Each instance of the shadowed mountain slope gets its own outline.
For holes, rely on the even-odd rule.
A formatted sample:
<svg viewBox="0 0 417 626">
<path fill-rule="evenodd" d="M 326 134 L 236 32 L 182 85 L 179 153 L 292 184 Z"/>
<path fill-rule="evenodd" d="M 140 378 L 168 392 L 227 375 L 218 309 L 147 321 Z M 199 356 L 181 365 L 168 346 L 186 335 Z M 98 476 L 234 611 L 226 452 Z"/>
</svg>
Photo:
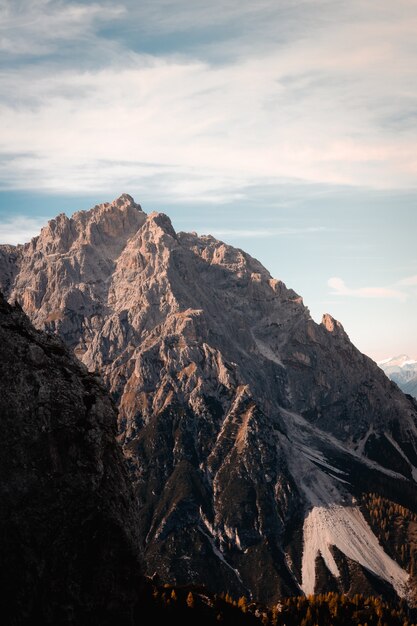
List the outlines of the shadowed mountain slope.
<svg viewBox="0 0 417 626">
<path fill-rule="evenodd" d="M 0 558 L 1 562 L 0 589 L 2 624 L 133 624 L 134 608 L 143 592 L 143 581 L 138 562 L 139 546 L 137 522 L 137 508 L 118 447 L 115 443 L 116 413 L 111 401 L 97 379 L 72 357 L 59 339 L 35 330 L 20 308 L 11 308 L 0 295 L 0 419 L 1 425 L 0 458 Z"/>
</svg>

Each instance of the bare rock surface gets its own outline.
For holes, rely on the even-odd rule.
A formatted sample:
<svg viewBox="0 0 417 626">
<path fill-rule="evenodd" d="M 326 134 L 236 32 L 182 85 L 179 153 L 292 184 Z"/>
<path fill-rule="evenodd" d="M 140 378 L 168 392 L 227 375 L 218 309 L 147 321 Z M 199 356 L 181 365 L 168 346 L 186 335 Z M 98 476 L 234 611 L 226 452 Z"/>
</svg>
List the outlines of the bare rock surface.
<svg viewBox="0 0 417 626">
<path fill-rule="evenodd" d="M 327 314 L 319 325 L 314 322 L 300 297 L 249 255 L 210 236 L 176 232 L 166 214 L 146 214 L 126 193 L 114 202 L 50 221 L 38 237 L 21 247 L 0 247 L 0 284 L 10 301 L 17 300 L 37 327 L 60 335 L 90 371 L 99 371 L 119 408 L 119 433 L 140 508 L 139 527 L 147 572 L 171 583 L 203 583 L 213 590 L 228 590 L 266 601 L 314 587 L 314 580 L 303 581 L 302 564 L 307 518 L 316 507 L 328 508 L 329 514 L 315 513 L 311 519 L 344 521 L 338 507 L 354 507 L 356 494 L 374 489 L 415 510 L 417 499 L 417 405 L 390 382 L 373 361 L 357 351 L 340 323 Z M 383 559 L 380 568 L 367 561 L 361 565 L 406 596 L 406 577 Z M 337 580 L 341 590 L 350 587 L 341 574 Z M 333 565 L 328 577 L 336 575 L 337 566 Z M 360 518 L 354 511 L 348 521 Z"/>
</svg>

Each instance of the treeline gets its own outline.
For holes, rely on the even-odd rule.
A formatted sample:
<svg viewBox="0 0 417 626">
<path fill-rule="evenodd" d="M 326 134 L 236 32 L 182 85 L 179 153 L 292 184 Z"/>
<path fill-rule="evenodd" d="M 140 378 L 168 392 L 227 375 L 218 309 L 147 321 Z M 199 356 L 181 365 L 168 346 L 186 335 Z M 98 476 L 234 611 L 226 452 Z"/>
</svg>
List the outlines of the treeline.
<svg viewBox="0 0 417 626">
<path fill-rule="evenodd" d="M 200 587 L 174 587 L 170 585 L 158 586 L 151 584 L 148 590 L 147 604 L 152 614 L 152 622 L 168 618 L 177 621 L 183 626 L 212 626 L 220 624 L 235 626 L 417 626 L 417 610 L 410 610 L 404 600 L 394 604 L 385 600 L 378 596 L 366 596 L 358 594 L 351 596 L 334 592 L 309 596 L 298 596 L 284 599 L 271 608 L 252 602 L 245 597 L 235 598 L 228 593 L 214 594 Z M 413 587 L 417 589 L 417 514 L 406 507 L 374 493 L 363 493 L 359 500 L 361 508 L 373 531 L 385 549 L 411 576 L 411 594 Z"/>
<path fill-rule="evenodd" d="M 287 598 L 270 608 L 248 601 L 246 597 L 234 598 L 228 594 L 211 594 L 200 588 L 177 588 L 167 586 L 153 588 L 152 594 L 153 614 L 155 619 L 173 618 L 184 626 L 190 625 L 209 626 L 216 624 L 235 626 L 410 626 L 417 626 L 417 618 L 411 614 L 405 602 L 401 601 L 395 606 L 377 596 L 365 596 L 358 594 L 351 597 L 333 592 L 325 594 Z"/>
<path fill-rule="evenodd" d="M 374 493 L 366 493 L 362 495 L 360 502 L 365 515 L 373 531 L 385 548 L 388 553 L 414 578 L 417 573 L 417 546 L 412 537 L 413 533 L 417 536 L 417 514 L 411 511 L 407 508 L 391 501 Z"/>
<path fill-rule="evenodd" d="M 150 619 L 146 622 L 139 622 L 152 625 L 169 620 L 182 626 L 263 626 L 259 616 L 253 612 L 249 612 L 242 605 L 242 601 L 232 599 L 228 594 L 213 594 L 202 588 L 193 586 L 177 587 L 166 585 L 162 587 L 153 586 L 148 589 L 148 595 L 144 603 L 145 612 Z"/>
<path fill-rule="evenodd" d="M 406 603 L 401 603 L 395 607 L 376 596 L 365 596 L 357 594 L 352 597 L 342 594 L 330 592 L 329 593 L 306 597 L 289 598 L 282 601 L 273 611 L 272 619 L 269 623 L 273 626 L 346 626 L 350 625 L 367 626 L 416 626 L 410 617 Z"/>
</svg>

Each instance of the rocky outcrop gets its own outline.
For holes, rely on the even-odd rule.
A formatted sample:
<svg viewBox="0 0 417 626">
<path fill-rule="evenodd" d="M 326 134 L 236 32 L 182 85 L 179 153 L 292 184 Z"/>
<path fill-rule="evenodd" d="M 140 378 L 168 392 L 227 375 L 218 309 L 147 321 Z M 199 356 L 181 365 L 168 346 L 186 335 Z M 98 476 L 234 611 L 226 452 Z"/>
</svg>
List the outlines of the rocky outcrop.
<svg viewBox="0 0 417 626">
<path fill-rule="evenodd" d="M 13 308 L 0 296 L 0 417 L 1 429 L 0 452 L 0 597 L 2 624 L 17 625 L 51 624 L 55 625 L 128 624 L 138 623 L 134 613 L 143 592 L 143 584 L 138 561 L 139 550 L 137 508 L 116 441 L 116 414 L 112 403 L 98 380 L 70 355 L 59 338 L 35 331 L 19 307 Z"/>
<path fill-rule="evenodd" d="M 368 527 L 357 512 L 354 498 L 361 492 L 378 489 L 388 497 L 415 509 L 417 465 L 417 406 L 391 383 L 375 363 L 355 349 L 340 323 L 327 314 L 320 325 L 313 321 L 301 298 L 247 254 L 208 236 L 175 232 L 168 217 L 158 213 L 145 214 L 126 194 L 117 201 L 50 222 L 33 241 L 0 256 L 0 282 L 11 300 L 18 300 L 37 326 L 60 335 L 90 371 L 99 371 L 119 408 L 119 434 L 140 507 L 140 529 L 147 573 L 158 572 L 162 579 L 173 583 L 196 582 L 219 591 L 227 590 L 267 601 L 315 587 L 314 569 L 305 564 L 306 533 L 314 532 L 313 523 L 344 526 Z M 406 576 L 381 554 L 381 568 L 370 557 L 359 564 L 389 584 L 401 595 L 406 595 Z M 322 563 L 342 591 L 350 586 L 330 557 Z M 325 534 L 334 545 L 337 528 Z"/>
</svg>

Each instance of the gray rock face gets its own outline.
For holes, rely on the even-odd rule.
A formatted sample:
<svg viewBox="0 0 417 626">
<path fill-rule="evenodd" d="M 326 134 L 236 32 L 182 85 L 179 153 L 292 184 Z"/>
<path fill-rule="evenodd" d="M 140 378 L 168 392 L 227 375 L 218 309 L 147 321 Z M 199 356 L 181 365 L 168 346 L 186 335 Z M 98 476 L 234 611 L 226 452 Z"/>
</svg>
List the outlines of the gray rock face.
<svg viewBox="0 0 417 626">
<path fill-rule="evenodd" d="M 208 236 L 175 232 L 168 217 L 158 213 L 147 215 L 126 194 L 113 203 L 51 221 L 31 243 L 15 248 L 0 248 L 0 284 L 10 300 L 18 300 L 37 326 L 59 334 L 88 368 L 100 372 L 119 407 L 119 433 L 140 506 L 140 529 L 148 574 L 157 571 L 167 582 L 201 582 L 216 590 L 227 590 L 266 601 L 318 587 L 318 577 L 313 581 L 317 550 L 308 543 L 313 524 L 344 525 L 338 506 L 350 510 L 356 506 L 352 498 L 364 490 L 377 491 L 416 509 L 417 409 L 369 358 L 356 351 L 339 322 L 327 315 L 316 325 L 300 297 L 249 255 Z M 399 594 L 406 595 L 406 574 L 399 573 L 381 553 L 380 567 L 364 558 L 358 565 L 394 587 Z M 349 590 L 350 580 L 338 575 L 329 556 L 325 564 L 339 589 Z M 307 516 L 323 506 L 332 514 Z M 330 532 L 330 544 L 343 551 Z"/>
<path fill-rule="evenodd" d="M 111 401 L 98 380 L 70 355 L 60 340 L 35 330 L 21 310 L 8 305 L 0 294 L 0 417 L 1 429 L 0 452 L 0 600 L 2 623 L 17 625 L 51 624 L 74 625 L 133 624 L 134 607 L 140 603 L 143 584 L 138 563 L 139 547 L 136 505 L 124 466 L 122 454 L 115 443 L 116 414 Z"/>
</svg>

